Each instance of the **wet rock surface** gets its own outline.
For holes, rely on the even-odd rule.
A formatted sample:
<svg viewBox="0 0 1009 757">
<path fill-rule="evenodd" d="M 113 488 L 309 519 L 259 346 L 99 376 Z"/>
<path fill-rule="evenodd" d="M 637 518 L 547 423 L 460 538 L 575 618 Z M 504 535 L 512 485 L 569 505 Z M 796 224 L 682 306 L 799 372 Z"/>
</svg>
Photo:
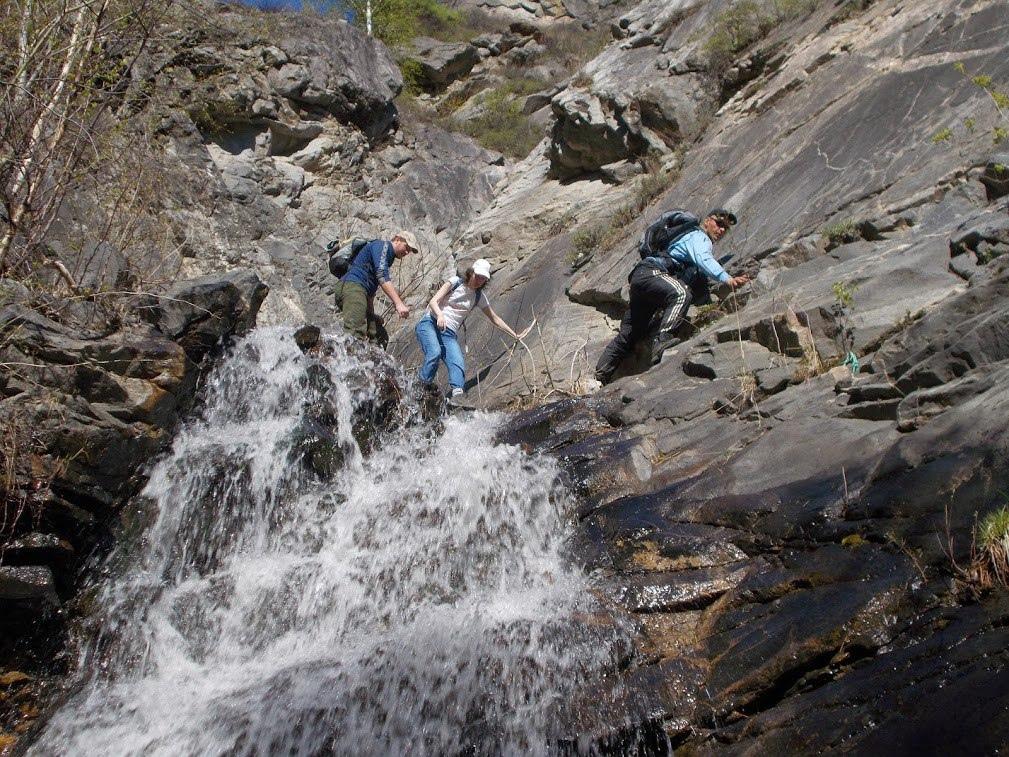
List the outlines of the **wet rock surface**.
<svg viewBox="0 0 1009 757">
<path fill-rule="evenodd" d="M 790 385 L 769 399 L 725 415 L 710 406 L 712 392 L 653 386 L 648 375 L 587 400 L 570 400 L 515 417 L 502 437 L 557 456 L 582 495 L 576 552 L 600 577 L 597 588 L 615 611 L 640 621 L 638 652 L 619 680 L 654 706 L 629 716 L 619 693 L 609 692 L 616 711 L 638 724 L 599 734 L 599 743 L 635 743 L 647 751 L 679 746 L 703 753 L 726 751 L 817 751 L 841 747 L 872 751 L 921 744 L 924 748 L 986 750 L 1005 739 L 1002 707 L 1004 589 L 978 593 L 965 590 L 977 520 L 1005 505 L 1009 443 L 1004 421 L 1009 403 L 1004 376 L 1009 367 L 1001 323 L 1009 271 L 995 266 L 988 282 L 955 295 L 881 344 L 864 374 L 853 377 L 847 367 Z M 675 364 L 711 386 L 719 384 L 719 351 L 701 346 Z M 898 412 L 851 418 L 850 407 L 878 407 L 897 402 Z M 671 684 L 692 704 L 659 705 Z M 961 713 L 969 727 L 950 721 L 950 713 Z M 752 348 L 751 365 L 764 354 Z"/>
</svg>

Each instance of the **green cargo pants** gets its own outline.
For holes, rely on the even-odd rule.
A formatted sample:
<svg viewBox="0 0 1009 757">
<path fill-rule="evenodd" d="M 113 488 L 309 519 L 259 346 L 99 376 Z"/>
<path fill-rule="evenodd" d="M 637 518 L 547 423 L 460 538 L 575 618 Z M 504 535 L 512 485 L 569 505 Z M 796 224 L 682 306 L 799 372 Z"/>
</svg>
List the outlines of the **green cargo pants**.
<svg viewBox="0 0 1009 757">
<path fill-rule="evenodd" d="M 336 306 L 342 312 L 345 331 L 355 337 L 373 342 L 384 348 L 388 343 L 388 334 L 384 326 L 382 319 L 369 309 L 368 297 L 364 288 L 355 282 L 341 282 L 337 285 L 335 294 Z"/>
</svg>

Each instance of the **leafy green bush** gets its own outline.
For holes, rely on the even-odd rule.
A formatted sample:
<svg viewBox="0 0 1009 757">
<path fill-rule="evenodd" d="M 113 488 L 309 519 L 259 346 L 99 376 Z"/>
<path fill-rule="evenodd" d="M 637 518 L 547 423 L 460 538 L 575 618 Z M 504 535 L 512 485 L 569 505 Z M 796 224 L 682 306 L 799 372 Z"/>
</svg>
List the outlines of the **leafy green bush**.
<svg viewBox="0 0 1009 757">
<path fill-rule="evenodd" d="M 465 121 L 454 121 L 459 129 L 476 140 L 485 147 L 515 158 L 522 158 L 528 155 L 543 137 L 542 133 L 522 111 L 523 101 L 518 93 L 530 85 L 519 82 L 508 82 L 485 93 L 482 102 L 485 109 L 481 115 Z M 535 91 L 543 86 L 538 82 Z"/>
<path fill-rule="evenodd" d="M 753 0 L 744 0 L 719 14 L 712 22 L 712 31 L 703 48 L 708 55 L 710 64 L 716 70 L 727 68 L 736 54 L 764 36 L 772 28 L 770 16 L 761 5 Z"/>
<path fill-rule="evenodd" d="M 712 31 L 704 46 L 711 67 L 716 73 L 726 70 L 737 54 L 765 36 L 777 25 L 810 14 L 815 8 L 819 0 L 772 0 L 768 3 L 755 0 L 742 0 L 714 17 L 711 25 Z"/>
<path fill-rule="evenodd" d="M 457 27 L 462 24 L 464 18 L 461 12 L 443 5 L 436 0 L 371 0 L 373 35 L 390 46 L 400 46 L 421 35 L 435 36 L 441 31 Z M 347 5 L 355 14 L 355 23 L 362 28 L 366 25 L 367 0 L 347 0 Z"/>
<path fill-rule="evenodd" d="M 404 84 L 404 91 L 412 95 L 420 94 L 423 90 L 424 78 L 421 64 L 416 60 L 409 58 L 405 58 L 399 61 L 399 66 Z"/>
</svg>

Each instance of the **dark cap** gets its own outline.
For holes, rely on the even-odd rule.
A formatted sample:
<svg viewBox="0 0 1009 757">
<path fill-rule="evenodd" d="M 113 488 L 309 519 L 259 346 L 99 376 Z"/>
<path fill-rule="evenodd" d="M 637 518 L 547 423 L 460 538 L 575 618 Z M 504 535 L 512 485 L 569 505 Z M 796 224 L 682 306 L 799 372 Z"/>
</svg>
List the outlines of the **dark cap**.
<svg viewBox="0 0 1009 757">
<path fill-rule="evenodd" d="M 707 217 L 712 217 L 724 227 L 734 226 L 737 222 L 737 218 L 735 214 L 730 211 L 723 208 L 714 208 L 707 215 Z"/>
</svg>

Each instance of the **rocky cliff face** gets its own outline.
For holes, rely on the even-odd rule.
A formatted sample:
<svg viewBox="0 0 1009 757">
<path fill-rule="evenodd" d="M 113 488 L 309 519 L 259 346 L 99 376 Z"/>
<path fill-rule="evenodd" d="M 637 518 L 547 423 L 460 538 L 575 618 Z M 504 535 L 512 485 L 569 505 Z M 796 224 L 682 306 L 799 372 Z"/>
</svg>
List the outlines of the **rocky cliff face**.
<svg viewBox="0 0 1009 757">
<path fill-rule="evenodd" d="M 693 751 L 949 748 L 990 749 L 1003 742 L 1004 593 L 973 594 L 969 577 L 976 522 L 1005 504 L 1004 374 L 1008 358 L 1005 331 L 1009 205 L 1002 177 L 1007 155 L 997 128 L 1005 119 L 971 75 L 1007 82 L 1003 9 L 993 3 L 912 4 L 876 2 L 843 14 L 829 4 L 781 24 L 695 93 L 674 123 L 704 125 L 668 192 L 574 273 L 562 258 L 568 240 L 549 237 L 541 252 L 516 263 L 505 258 L 494 286 L 507 317 L 522 322 L 537 314 L 544 343 L 518 368 L 522 355 L 487 349 L 485 395 L 493 399 L 522 388 L 539 396 L 576 391 L 578 374 L 593 364 L 625 302 L 637 233 L 664 206 L 731 206 L 743 219 L 718 252 L 733 254 L 729 270 L 754 274 L 756 282 L 699 313 L 658 367 L 626 366 L 629 375 L 588 400 L 571 399 L 519 417 L 504 437 L 559 456 L 586 499 L 578 517 L 585 563 L 605 577 L 606 595 L 640 624 L 639 656 L 610 692 L 593 692 L 573 722 L 608 722 L 597 736 L 615 747 L 671 743 Z M 553 104 L 560 125 L 573 102 L 580 121 L 604 135 L 596 152 L 559 127 L 539 160 L 541 182 L 523 195 L 545 199 L 592 180 L 549 177 L 599 169 L 591 163 L 635 158 L 647 133 L 629 114 L 648 110 L 645 83 L 637 100 L 632 62 L 647 52 L 655 63 L 645 79 L 690 90 L 699 27 L 717 25 L 722 3 L 687 3 L 638 45 L 634 32 L 594 61 L 585 92 L 561 94 Z M 607 76 L 625 78 L 608 108 Z M 838 365 L 850 350 L 862 370 Z M 471 344 L 489 338 L 480 326 L 471 329 Z"/>
<path fill-rule="evenodd" d="M 339 19 L 314 16 L 262 15 L 233 6 L 211 4 L 196 28 L 161 37 L 135 71 L 135 86 L 158 92 L 141 116 L 153 122 L 164 188 L 159 200 L 177 241 L 183 275 L 195 275 L 239 265 L 255 267 L 274 293 L 263 309 L 264 322 L 314 321 L 328 324 L 333 318 L 332 279 L 326 267 L 325 243 L 354 235 L 387 237 L 402 227 L 414 230 L 426 250 L 422 261 L 411 261 L 402 273 L 408 292 L 418 287 L 427 269 L 444 263 L 446 246 L 476 209 L 485 206 L 503 173 L 501 157 L 456 134 L 416 122 L 392 102 L 403 86 L 400 72 L 387 48 Z"/>
</svg>

